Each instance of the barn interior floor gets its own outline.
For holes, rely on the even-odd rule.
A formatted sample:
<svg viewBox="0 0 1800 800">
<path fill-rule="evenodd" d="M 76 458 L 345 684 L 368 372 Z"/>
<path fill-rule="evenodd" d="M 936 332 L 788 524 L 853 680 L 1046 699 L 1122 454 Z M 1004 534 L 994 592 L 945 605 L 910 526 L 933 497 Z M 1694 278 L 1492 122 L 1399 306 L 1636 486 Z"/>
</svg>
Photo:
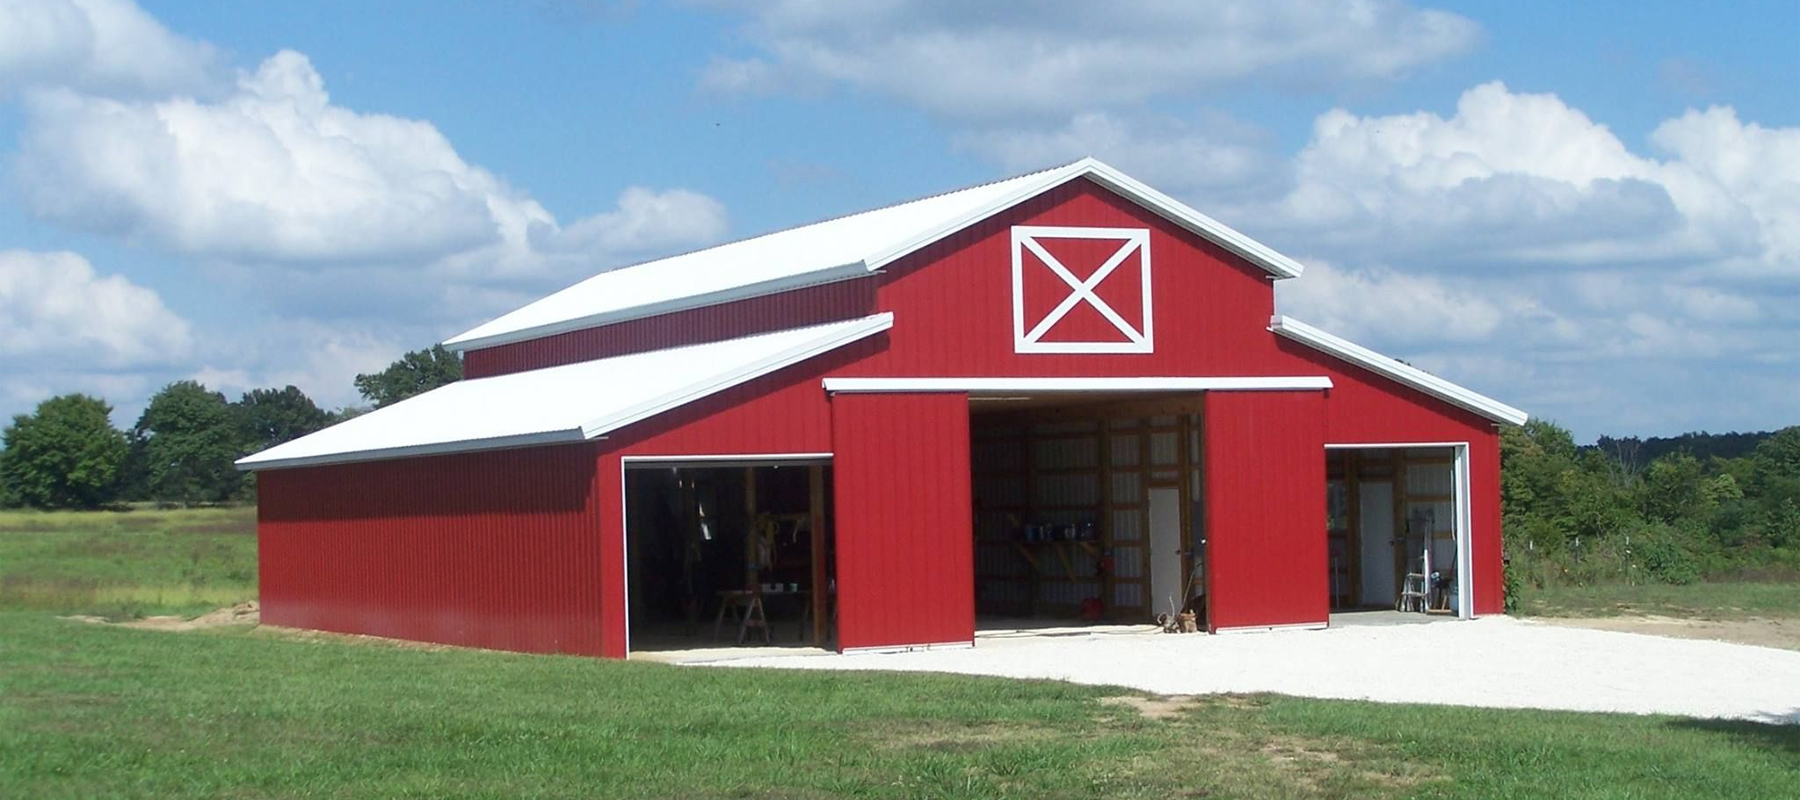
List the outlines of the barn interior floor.
<svg viewBox="0 0 1800 800">
<path fill-rule="evenodd" d="M 1331 612 L 1328 619 L 1328 627 L 1374 626 L 1391 626 L 1425 624 L 1449 621 L 1457 621 L 1457 616 L 1446 614 L 1423 614 L 1415 612 L 1402 612 L 1384 608 L 1383 609 L 1349 610 Z"/>
<path fill-rule="evenodd" d="M 1046 637 L 1133 633 L 1156 630 L 1155 625 L 1143 624 L 1089 623 L 1066 619 L 1035 617 L 982 617 L 977 620 L 975 637 L 978 641 L 984 639 Z"/>
</svg>

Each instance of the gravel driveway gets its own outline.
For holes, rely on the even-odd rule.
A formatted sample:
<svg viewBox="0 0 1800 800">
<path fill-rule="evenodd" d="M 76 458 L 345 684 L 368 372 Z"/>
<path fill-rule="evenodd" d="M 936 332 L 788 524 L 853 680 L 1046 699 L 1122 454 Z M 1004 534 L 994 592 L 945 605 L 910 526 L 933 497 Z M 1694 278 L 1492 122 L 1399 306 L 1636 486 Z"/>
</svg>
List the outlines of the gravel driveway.
<svg viewBox="0 0 1800 800">
<path fill-rule="evenodd" d="M 1736 644 L 1571 628 L 1497 617 L 1473 621 L 1391 626 L 1348 626 L 1319 631 L 1284 631 L 1216 636 L 1160 634 L 1138 630 L 1051 636 L 983 637 L 973 649 L 881 654 L 760 656 L 712 662 L 721 666 L 922 671 L 1065 680 L 1084 684 L 1125 686 L 1160 694 L 1271 692 L 1299 696 L 1413 703 L 1683 715 L 1800 724 L 1800 652 Z"/>
</svg>

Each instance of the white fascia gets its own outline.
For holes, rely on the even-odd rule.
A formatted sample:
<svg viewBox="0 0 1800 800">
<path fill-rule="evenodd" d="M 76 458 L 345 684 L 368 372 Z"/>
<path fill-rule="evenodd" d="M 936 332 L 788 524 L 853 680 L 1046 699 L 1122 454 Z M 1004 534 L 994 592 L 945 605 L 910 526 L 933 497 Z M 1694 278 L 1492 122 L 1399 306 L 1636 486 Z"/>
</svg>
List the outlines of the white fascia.
<svg viewBox="0 0 1800 800">
<path fill-rule="evenodd" d="M 473 330 L 451 338 L 443 343 L 446 348 L 459 352 L 489 348 L 638 319 L 717 305 L 864 277 L 873 271 L 867 264 L 861 261 L 698 295 L 688 296 L 485 336 L 471 336 Z"/>
<path fill-rule="evenodd" d="M 1526 412 L 1475 392 L 1384 355 L 1288 317 L 1277 315 L 1271 319 L 1270 331 L 1356 365 L 1492 420 L 1516 425 L 1525 423 L 1530 418 Z"/>
</svg>

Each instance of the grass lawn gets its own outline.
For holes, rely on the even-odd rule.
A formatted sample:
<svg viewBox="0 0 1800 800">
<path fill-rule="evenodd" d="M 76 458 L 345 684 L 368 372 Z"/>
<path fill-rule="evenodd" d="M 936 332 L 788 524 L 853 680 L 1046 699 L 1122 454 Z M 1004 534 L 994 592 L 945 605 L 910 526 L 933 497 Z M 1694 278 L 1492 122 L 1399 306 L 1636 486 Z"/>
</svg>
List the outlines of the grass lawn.
<svg viewBox="0 0 1800 800">
<path fill-rule="evenodd" d="M 1716 620 L 1730 620 L 1754 618 L 1800 618 L 1800 582 L 1704 582 L 1685 586 L 1657 584 L 1614 584 L 1580 587 L 1552 587 L 1526 590 L 1520 598 L 1520 613 L 1531 616 L 1586 617 L 1653 614 L 1664 616 Z"/>
<path fill-rule="evenodd" d="M 243 533 L 248 511 L 131 515 L 0 515 L 0 570 L 12 588 L 0 600 L 0 797 L 370 797 L 1098 797 L 1792 798 L 1800 781 L 1800 728 L 1649 717 L 1384 705 L 1265 696 L 1205 698 L 1153 719 L 1105 699 L 1136 693 L 1055 683 L 952 676 L 716 669 L 408 646 L 244 627 L 172 633 L 58 620 L 55 613 L 102 610 L 121 596 L 145 611 L 197 610 L 207 591 L 246 597 L 254 575 L 254 542 Z"/>
<path fill-rule="evenodd" d="M 1800 782 L 1800 729 L 1662 718 L 1392 706 L 1257 696 L 1207 699 L 1162 720 L 1098 701 L 1119 691 L 1051 683 L 951 676 L 815 673 L 701 668 L 308 639 L 254 630 L 166 633 L 76 623 L 33 612 L 0 612 L 0 797 L 155 796 L 933 797 L 1671 797 L 1791 798 Z"/>
<path fill-rule="evenodd" d="M 153 614 L 197 614 L 256 598 L 255 508 L 134 511 L 123 512 L 58 512 L 0 511 L 0 606 L 124 618 Z"/>
</svg>

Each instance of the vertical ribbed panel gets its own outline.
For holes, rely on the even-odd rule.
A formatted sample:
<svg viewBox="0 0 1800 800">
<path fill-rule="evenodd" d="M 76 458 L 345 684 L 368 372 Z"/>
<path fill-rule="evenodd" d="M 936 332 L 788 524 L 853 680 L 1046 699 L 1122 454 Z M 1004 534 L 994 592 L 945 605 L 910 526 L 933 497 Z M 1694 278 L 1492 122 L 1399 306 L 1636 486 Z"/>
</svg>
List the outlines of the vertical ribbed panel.
<svg viewBox="0 0 1800 800">
<path fill-rule="evenodd" d="M 1329 612 L 1325 494 L 1324 397 L 1317 392 L 1211 392 L 1205 396 L 1204 470 L 1209 479 L 1205 490 L 1209 624 L 1215 629 L 1325 623 Z"/>
<path fill-rule="evenodd" d="M 858 279 L 820 285 L 777 294 L 580 330 L 523 342 L 468 351 L 463 358 L 466 377 L 482 377 L 691 344 L 737 338 L 754 334 L 873 315 L 877 282 L 873 279 Z"/>
<path fill-rule="evenodd" d="M 876 394 L 836 396 L 832 401 L 840 647 L 847 648 L 898 646 L 972 641 L 974 630 L 974 578 L 971 522 L 969 414 L 966 394 Z"/>
<path fill-rule="evenodd" d="M 578 445 L 269 471 L 259 474 L 259 560 L 263 622 L 267 624 L 518 651 L 602 654 L 601 526 L 596 492 L 596 452 L 592 446 Z"/>
</svg>

